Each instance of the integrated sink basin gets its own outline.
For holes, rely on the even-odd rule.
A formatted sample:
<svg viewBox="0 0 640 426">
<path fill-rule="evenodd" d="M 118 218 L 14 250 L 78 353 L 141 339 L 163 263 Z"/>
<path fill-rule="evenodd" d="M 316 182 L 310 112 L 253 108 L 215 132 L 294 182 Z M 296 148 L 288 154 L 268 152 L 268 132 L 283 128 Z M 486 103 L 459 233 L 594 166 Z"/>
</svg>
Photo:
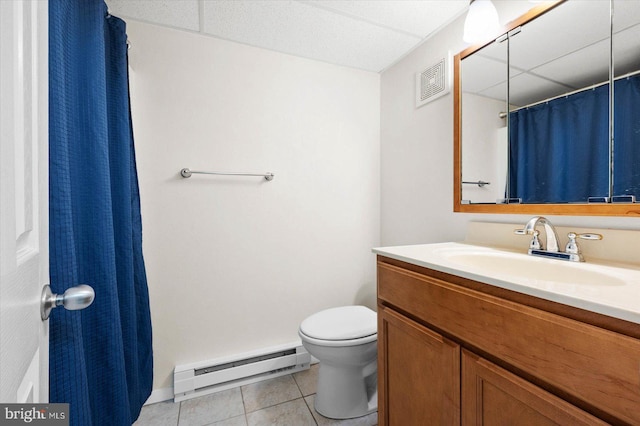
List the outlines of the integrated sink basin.
<svg viewBox="0 0 640 426">
<path fill-rule="evenodd" d="M 640 266 L 605 262 L 572 262 L 528 255 L 524 247 L 521 252 L 484 246 L 453 242 L 376 248 L 372 251 L 379 255 L 491 285 L 630 321 L 640 324 Z"/>
<path fill-rule="evenodd" d="M 479 248 L 460 245 L 460 247 L 443 249 L 438 253 L 452 263 L 478 271 L 482 271 L 508 279 L 519 278 L 530 280 L 544 281 L 550 284 L 592 286 L 620 286 L 625 285 L 625 281 L 620 278 L 620 271 L 612 272 L 602 266 L 551 259 L 545 259 L 518 253 L 487 248 Z"/>
</svg>

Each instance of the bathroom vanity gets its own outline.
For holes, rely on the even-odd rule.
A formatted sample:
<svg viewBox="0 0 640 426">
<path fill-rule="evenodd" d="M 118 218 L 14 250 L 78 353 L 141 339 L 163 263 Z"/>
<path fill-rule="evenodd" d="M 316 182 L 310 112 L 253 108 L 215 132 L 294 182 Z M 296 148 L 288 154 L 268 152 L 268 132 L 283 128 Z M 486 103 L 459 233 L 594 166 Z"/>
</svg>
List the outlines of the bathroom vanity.
<svg viewBox="0 0 640 426">
<path fill-rule="evenodd" d="M 373 249 L 377 255 L 378 293 L 378 358 L 379 425 L 552 425 L 640 424 L 640 269 L 582 264 L 535 258 L 524 254 L 464 244 L 446 243 Z"/>
</svg>

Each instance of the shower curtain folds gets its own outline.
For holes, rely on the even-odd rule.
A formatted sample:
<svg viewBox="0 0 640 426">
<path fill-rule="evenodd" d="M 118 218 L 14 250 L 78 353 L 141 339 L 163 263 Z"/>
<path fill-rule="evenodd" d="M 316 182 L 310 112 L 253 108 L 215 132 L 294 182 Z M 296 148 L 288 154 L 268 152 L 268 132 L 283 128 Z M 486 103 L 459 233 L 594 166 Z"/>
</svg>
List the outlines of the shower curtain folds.
<svg viewBox="0 0 640 426">
<path fill-rule="evenodd" d="M 83 311 L 53 310 L 50 322 L 50 401 L 70 403 L 70 424 L 82 426 L 111 425 L 129 425 L 136 420 L 145 401 L 151 393 L 152 379 L 151 326 L 147 283 L 143 257 L 140 206 L 129 100 L 126 34 L 124 21 L 109 15 L 102 0 L 57 0 L 49 3 L 50 179 L 50 274 L 52 290 L 60 294 L 69 287 L 82 283 L 92 285 L 96 294 L 94 304 Z"/>
</svg>

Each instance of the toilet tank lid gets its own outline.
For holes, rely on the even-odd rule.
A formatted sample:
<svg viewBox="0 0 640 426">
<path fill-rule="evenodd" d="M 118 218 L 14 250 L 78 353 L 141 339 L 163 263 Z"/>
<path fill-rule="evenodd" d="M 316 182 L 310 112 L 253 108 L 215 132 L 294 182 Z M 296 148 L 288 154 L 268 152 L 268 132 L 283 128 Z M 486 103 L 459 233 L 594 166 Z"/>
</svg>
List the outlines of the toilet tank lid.
<svg viewBox="0 0 640 426">
<path fill-rule="evenodd" d="M 323 340 L 350 340 L 365 337 L 377 333 L 377 316 L 375 312 L 364 306 L 346 306 L 323 310 L 310 316 L 303 321 L 300 326 L 300 331 L 304 334 L 310 337 Z"/>
</svg>

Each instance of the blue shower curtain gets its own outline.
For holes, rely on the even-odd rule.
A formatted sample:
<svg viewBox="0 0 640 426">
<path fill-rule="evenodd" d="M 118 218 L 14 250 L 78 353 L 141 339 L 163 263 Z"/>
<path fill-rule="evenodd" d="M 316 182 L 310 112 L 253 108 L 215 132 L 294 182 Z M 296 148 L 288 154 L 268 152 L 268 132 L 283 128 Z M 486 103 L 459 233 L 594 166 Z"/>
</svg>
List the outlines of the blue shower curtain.
<svg viewBox="0 0 640 426">
<path fill-rule="evenodd" d="M 614 117 L 614 195 L 635 195 L 637 200 L 640 201 L 640 75 L 636 75 L 617 80 L 614 85 L 614 104 L 615 108 Z"/>
<path fill-rule="evenodd" d="M 604 197 L 609 196 L 609 139 L 608 126 L 609 86 L 608 84 L 510 113 L 510 153 L 509 186 L 510 197 L 519 198 L 526 203 L 548 203 L 587 202 L 589 196 Z M 614 84 L 614 144 L 613 167 L 613 195 L 635 195 L 640 202 L 640 74 L 616 80 Z"/>
<path fill-rule="evenodd" d="M 521 198 L 523 203 L 548 203 L 587 202 L 589 197 L 608 196 L 609 168 L 609 127 L 609 97 L 608 84 L 597 88 L 529 107 L 510 113 L 509 142 L 510 149 L 509 174 L 509 192 L 511 198 Z"/>
<path fill-rule="evenodd" d="M 83 283 L 91 285 L 96 293 L 94 304 L 82 311 L 53 310 L 50 321 L 50 401 L 70 403 L 70 424 L 80 426 L 129 425 L 138 417 L 141 407 L 151 393 L 152 377 L 151 326 L 148 293 L 142 250 L 140 205 L 129 104 L 127 54 L 125 23 L 116 17 L 109 17 L 103 0 L 57 0 L 49 3 L 50 181 L 50 275 L 52 291 L 62 294 L 67 288 Z"/>
</svg>

